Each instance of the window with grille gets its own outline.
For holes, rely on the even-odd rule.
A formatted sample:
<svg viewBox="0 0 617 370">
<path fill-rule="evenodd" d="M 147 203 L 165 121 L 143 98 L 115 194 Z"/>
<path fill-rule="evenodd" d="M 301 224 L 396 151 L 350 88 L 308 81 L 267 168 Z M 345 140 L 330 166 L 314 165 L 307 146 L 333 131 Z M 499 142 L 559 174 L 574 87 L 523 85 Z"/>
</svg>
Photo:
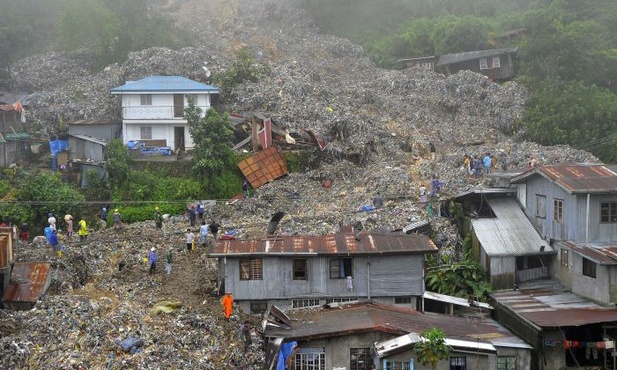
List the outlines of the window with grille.
<svg viewBox="0 0 617 370">
<path fill-rule="evenodd" d="M 458 357 L 450 357 L 450 370 L 466 370 L 466 357 L 462 356 Z"/>
<path fill-rule="evenodd" d="M 561 266 L 565 266 L 565 267 L 569 266 L 569 251 L 566 249 L 561 249 Z"/>
<path fill-rule="evenodd" d="M 596 263 L 588 259 L 583 257 L 583 267 L 582 271 L 583 275 L 593 278 L 596 278 Z"/>
<path fill-rule="evenodd" d="M 148 140 L 152 139 L 152 127 L 148 126 L 144 126 L 140 127 L 140 139 L 147 140 Z"/>
<path fill-rule="evenodd" d="M 413 360 L 412 358 L 410 362 L 400 361 L 386 361 L 383 370 L 411 370 L 414 368 L 413 365 Z"/>
<path fill-rule="evenodd" d="M 293 262 L 293 280 L 307 280 L 307 259 L 294 259 Z"/>
<path fill-rule="evenodd" d="M 240 280 L 263 280 L 262 258 L 254 258 L 252 259 L 240 259 Z"/>
<path fill-rule="evenodd" d="M 141 105 L 147 105 L 151 106 L 152 104 L 152 95 L 148 94 L 142 94 L 141 96 L 140 94 L 141 101 Z"/>
<path fill-rule="evenodd" d="M 536 217 L 542 218 L 546 218 L 546 196 L 544 195 L 536 195 Z"/>
<path fill-rule="evenodd" d="M 488 62 L 486 58 L 481 58 L 479 61 L 479 65 L 481 70 L 488 69 Z"/>
<path fill-rule="evenodd" d="M 298 348 L 295 355 L 294 362 L 293 370 L 325 370 L 325 350 L 322 348 Z"/>
<path fill-rule="evenodd" d="M 603 223 L 617 223 L 617 203 L 613 202 L 604 202 L 606 203 L 601 203 L 600 212 L 600 222 Z"/>
<path fill-rule="evenodd" d="M 516 370 L 516 356 L 498 356 L 497 359 L 497 370 Z"/>
<path fill-rule="evenodd" d="M 298 308 L 315 307 L 320 306 L 320 300 L 318 299 L 292 299 L 292 308 Z"/>
<path fill-rule="evenodd" d="M 492 57 L 492 68 L 500 68 L 500 58 L 499 56 L 496 56 Z"/>
<path fill-rule="evenodd" d="M 563 222 L 564 218 L 563 207 L 563 200 L 559 199 L 554 199 L 554 205 L 553 210 L 554 212 L 553 217 L 553 221 L 558 222 Z"/>
<path fill-rule="evenodd" d="M 330 260 L 330 279 L 344 279 L 348 276 L 353 277 L 352 270 L 352 258 L 339 258 Z"/>
<path fill-rule="evenodd" d="M 372 359 L 370 355 L 370 348 L 350 348 L 350 370 L 367 370 L 372 368 Z"/>
<path fill-rule="evenodd" d="M 347 302 L 358 301 L 358 298 L 328 298 L 325 300 L 326 304 L 335 303 L 333 302 L 342 303 Z"/>
</svg>

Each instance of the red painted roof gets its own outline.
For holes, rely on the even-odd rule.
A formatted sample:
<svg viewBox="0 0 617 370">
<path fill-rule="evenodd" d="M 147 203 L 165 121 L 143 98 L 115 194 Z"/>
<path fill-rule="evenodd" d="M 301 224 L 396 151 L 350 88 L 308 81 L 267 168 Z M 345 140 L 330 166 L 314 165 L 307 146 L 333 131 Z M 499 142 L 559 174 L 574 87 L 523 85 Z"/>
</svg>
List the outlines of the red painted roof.
<svg viewBox="0 0 617 370">
<path fill-rule="evenodd" d="M 354 233 L 339 233 L 322 236 L 279 236 L 275 238 L 258 240 L 218 240 L 211 254 L 212 257 L 220 257 L 232 255 L 315 255 L 326 254 L 330 255 L 373 254 L 398 254 L 421 253 L 431 253 L 439 251 L 434 243 L 425 235 L 390 233 L 376 234 L 360 233 L 357 239 Z"/>
</svg>

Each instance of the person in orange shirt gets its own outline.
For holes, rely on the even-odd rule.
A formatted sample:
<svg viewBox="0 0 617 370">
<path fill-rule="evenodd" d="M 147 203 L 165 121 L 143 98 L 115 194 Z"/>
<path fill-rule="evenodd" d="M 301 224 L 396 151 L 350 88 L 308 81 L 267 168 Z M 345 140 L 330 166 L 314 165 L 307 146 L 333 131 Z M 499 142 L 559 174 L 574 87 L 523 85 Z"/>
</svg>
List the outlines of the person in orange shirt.
<svg viewBox="0 0 617 370">
<path fill-rule="evenodd" d="M 229 320 L 232 314 L 233 306 L 233 302 L 234 300 L 231 292 L 228 291 L 222 299 L 221 303 L 222 303 L 224 311 L 224 315 L 226 320 Z"/>
</svg>

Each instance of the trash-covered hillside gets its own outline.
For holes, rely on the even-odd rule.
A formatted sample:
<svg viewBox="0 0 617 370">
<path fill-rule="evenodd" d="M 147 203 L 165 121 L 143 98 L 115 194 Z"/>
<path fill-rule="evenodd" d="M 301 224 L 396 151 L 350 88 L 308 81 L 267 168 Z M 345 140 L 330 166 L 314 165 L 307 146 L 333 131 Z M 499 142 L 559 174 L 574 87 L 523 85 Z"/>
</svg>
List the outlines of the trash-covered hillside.
<svg viewBox="0 0 617 370">
<path fill-rule="evenodd" d="M 220 200 L 206 210 L 206 218 L 218 220 L 224 230 L 234 230 L 238 237 L 262 237 L 274 212 L 286 212 L 276 232 L 287 234 L 326 234 L 360 221 L 367 230 L 397 231 L 411 222 L 427 218 L 426 210 L 418 201 L 419 188 L 435 177 L 443 181 L 442 197 L 483 185 L 485 179 L 466 176 L 461 170 L 464 154 L 504 153 L 499 157 L 511 168 L 523 167 L 534 157 L 542 164 L 569 162 L 598 162 L 592 155 L 563 146 L 545 147 L 521 140 L 520 125 L 525 113 L 526 89 L 514 82 L 497 84 L 471 72 L 447 77 L 421 69 L 394 71 L 377 68 L 357 44 L 321 33 L 298 7 L 296 0 L 242 0 L 223 1 L 169 0 L 160 10 L 171 12 L 199 46 L 175 50 L 155 48 L 132 53 L 127 61 L 92 75 L 86 61 L 87 52 L 42 54 L 19 61 L 11 69 L 18 89 L 32 94 L 27 118 L 45 127 L 60 120 L 120 118 L 120 101 L 108 91 L 126 81 L 157 74 L 181 75 L 207 83 L 207 71 L 217 74 L 232 64 L 235 51 L 247 47 L 257 61 L 271 70 L 257 82 L 238 85 L 227 108 L 231 111 L 259 110 L 270 116 L 275 124 L 288 130 L 310 129 L 328 144 L 323 151 L 315 148 L 317 163 L 304 173 L 293 173 L 254 190 L 251 198 L 232 202 Z M 230 322 L 224 322 L 217 296 L 211 296 L 216 284 L 216 265 L 201 248 L 190 254 L 183 250 L 186 221 L 171 217 L 157 233 L 152 222 L 127 226 L 121 231 L 92 232 L 87 242 L 69 244 L 60 260 L 47 247 L 19 246 L 16 251 L 19 261 L 51 261 L 53 269 L 52 289 L 31 311 L 16 312 L 0 310 L 0 367 L 15 369 L 51 368 L 56 369 L 197 369 L 260 368 L 263 354 L 257 328 L 259 318 L 252 318 L 257 330 L 249 354 L 243 354 L 237 329 L 246 314 L 237 312 Z M 162 271 L 162 262 L 156 275 L 150 275 L 143 260 L 153 246 L 163 251 L 172 246 L 176 258 L 169 278 Z M 432 226 L 445 249 L 461 243 L 451 225 L 436 217 Z M 362 211 L 362 206 L 369 205 L 379 191 L 385 200 L 381 211 Z M 132 337 L 139 344 L 125 351 L 120 344 Z M 430 159 L 429 142 L 435 144 L 435 159 Z"/>
</svg>

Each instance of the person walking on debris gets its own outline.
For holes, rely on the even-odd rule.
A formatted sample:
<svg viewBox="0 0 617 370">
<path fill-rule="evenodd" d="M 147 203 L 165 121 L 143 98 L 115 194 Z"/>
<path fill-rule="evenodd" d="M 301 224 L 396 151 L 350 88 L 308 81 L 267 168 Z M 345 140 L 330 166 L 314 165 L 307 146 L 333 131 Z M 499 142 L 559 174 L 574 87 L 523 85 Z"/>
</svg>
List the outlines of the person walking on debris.
<svg viewBox="0 0 617 370">
<path fill-rule="evenodd" d="M 154 216 L 155 225 L 156 229 L 161 230 L 162 228 L 163 218 L 162 214 L 159 209 L 159 207 L 155 207 L 155 211 Z"/>
<path fill-rule="evenodd" d="M 191 229 L 189 227 L 186 231 L 185 235 L 186 239 L 186 247 L 188 252 L 191 252 L 193 248 L 193 245 L 195 236 Z"/>
<path fill-rule="evenodd" d="M 49 211 L 48 217 L 48 221 L 49 225 L 52 230 L 56 230 L 56 219 L 51 211 L 50 213 Z"/>
<path fill-rule="evenodd" d="M 251 333 L 251 329 L 249 320 L 245 320 L 242 325 L 241 325 L 239 330 L 240 332 L 240 339 L 243 340 L 244 344 L 244 350 L 245 352 L 249 349 L 252 342 Z"/>
<path fill-rule="evenodd" d="M 199 220 L 203 220 L 204 213 L 205 209 L 203 204 L 200 200 L 197 205 L 197 210 L 198 218 Z"/>
<path fill-rule="evenodd" d="M 464 175 L 469 176 L 472 174 L 471 169 L 471 164 L 472 160 L 470 155 L 466 154 L 464 155 L 463 166 Z"/>
<path fill-rule="evenodd" d="M 150 267 L 149 272 L 150 274 L 154 274 L 156 270 L 156 262 L 157 258 L 156 254 L 155 249 L 156 248 L 152 247 L 149 254 L 149 261 Z"/>
<path fill-rule="evenodd" d="M 58 236 L 56 230 L 52 230 L 52 234 L 50 235 L 49 242 L 53 249 L 59 257 L 61 257 L 61 253 Z"/>
<path fill-rule="evenodd" d="M 477 178 L 479 178 L 481 176 L 482 170 L 482 162 L 479 156 L 476 156 L 472 161 L 472 167 L 473 175 Z"/>
<path fill-rule="evenodd" d="M 104 207 L 101 209 L 101 213 L 100 215 L 101 219 L 106 220 L 107 218 L 107 209 L 108 208 Z"/>
<path fill-rule="evenodd" d="M 209 231 L 209 227 L 206 223 L 205 221 L 206 220 L 202 221 L 199 232 L 200 234 L 200 242 L 202 247 L 205 247 L 207 242 L 207 235 Z"/>
<path fill-rule="evenodd" d="M 483 159 L 483 165 L 485 170 L 485 174 L 490 174 L 491 164 L 491 160 L 490 153 L 487 152 L 484 158 Z"/>
<path fill-rule="evenodd" d="M 189 217 L 190 225 L 191 227 L 195 227 L 196 221 L 196 214 L 195 205 L 191 205 L 191 207 L 189 211 Z"/>
<path fill-rule="evenodd" d="M 245 179 L 242 186 L 243 193 L 243 197 L 245 198 L 249 198 L 250 197 L 249 184 L 247 180 Z"/>
<path fill-rule="evenodd" d="M 84 218 L 81 218 L 81 219 L 78 224 L 79 225 L 78 234 L 80 238 L 80 241 L 85 241 L 89 233 L 88 231 L 87 224 Z"/>
<path fill-rule="evenodd" d="M 20 236 L 22 241 L 27 244 L 29 240 L 29 227 L 27 223 L 28 222 L 23 222 L 20 229 Z"/>
<path fill-rule="evenodd" d="M 441 191 L 443 184 L 444 183 L 437 178 L 438 177 L 434 177 L 431 181 L 431 190 L 430 195 L 431 197 L 435 197 L 439 196 L 439 192 Z"/>
<path fill-rule="evenodd" d="M 221 302 L 222 303 L 224 316 L 226 320 L 229 320 L 232 314 L 233 308 L 233 304 L 234 300 L 231 292 L 227 291 Z"/>
<path fill-rule="evenodd" d="M 433 142 L 429 141 L 430 158 L 433 162 L 435 160 L 436 156 L 436 150 L 435 146 Z"/>
<path fill-rule="evenodd" d="M 419 202 L 421 203 L 425 203 L 428 201 L 427 196 L 427 189 L 423 183 L 421 183 L 419 189 L 418 188 L 419 194 Z"/>
<path fill-rule="evenodd" d="M 122 217 L 118 209 L 115 209 L 113 214 L 112 217 L 113 225 L 114 229 L 118 230 L 121 228 L 122 224 Z"/>
<path fill-rule="evenodd" d="M 373 206 L 376 208 L 382 208 L 383 206 L 383 198 L 380 193 L 381 192 L 377 192 L 377 194 L 373 200 Z"/>
<path fill-rule="evenodd" d="M 213 236 L 213 239 L 216 240 L 220 225 L 214 220 L 212 220 L 211 225 L 210 223 L 209 228 Z"/>
<path fill-rule="evenodd" d="M 99 228 L 101 231 L 106 230 L 107 226 L 107 221 L 99 215 L 99 224 L 100 228 Z"/>
<path fill-rule="evenodd" d="M 73 233 L 73 219 L 72 215 L 68 214 L 67 213 L 64 217 L 64 218 L 66 224 L 67 234 L 67 240 L 71 241 Z"/>
<path fill-rule="evenodd" d="M 171 274 L 173 258 L 172 253 L 172 249 L 170 246 L 166 254 L 166 263 L 165 270 L 167 275 Z"/>
</svg>

